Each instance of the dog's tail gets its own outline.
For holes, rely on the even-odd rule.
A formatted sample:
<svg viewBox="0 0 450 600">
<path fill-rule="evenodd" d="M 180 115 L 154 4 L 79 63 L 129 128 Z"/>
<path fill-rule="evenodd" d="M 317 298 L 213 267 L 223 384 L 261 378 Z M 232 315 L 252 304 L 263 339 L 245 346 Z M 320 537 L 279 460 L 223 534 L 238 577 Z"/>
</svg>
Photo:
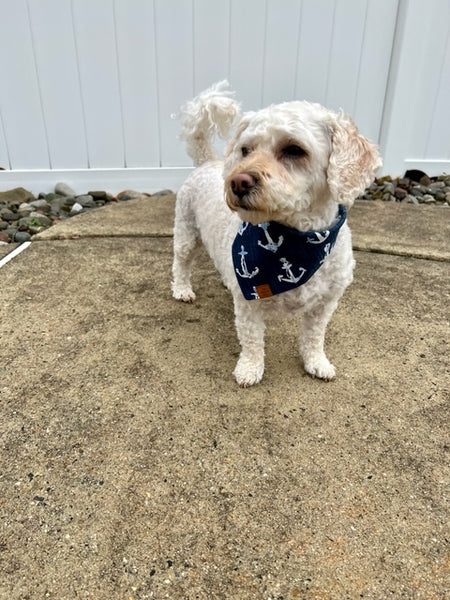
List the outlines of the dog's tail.
<svg viewBox="0 0 450 600">
<path fill-rule="evenodd" d="M 239 105 L 232 97 L 232 93 L 228 88 L 228 82 L 224 80 L 213 85 L 182 107 L 179 116 L 182 120 L 182 131 L 179 137 L 187 142 L 187 151 L 196 167 L 209 160 L 213 160 L 218 157 L 212 142 L 215 135 L 225 139 L 240 111 Z"/>
</svg>

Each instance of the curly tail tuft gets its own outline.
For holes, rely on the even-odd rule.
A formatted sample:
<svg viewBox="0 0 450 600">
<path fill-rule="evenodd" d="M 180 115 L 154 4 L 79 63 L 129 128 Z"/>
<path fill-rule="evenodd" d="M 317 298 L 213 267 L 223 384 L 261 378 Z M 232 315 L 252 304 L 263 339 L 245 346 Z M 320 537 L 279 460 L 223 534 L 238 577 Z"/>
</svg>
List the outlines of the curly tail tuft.
<svg viewBox="0 0 450 600">
<path fill-rule="evenodd" d="M 179 137 L 187 142 L 187 151 L 196 167 L 209 160 L 213 160 L 218 157 L 212 142 L 214 136 L 225 138 L 240 112 L 240 106 L 232 97 L 233 93 L 228 89 L 229 83 L 224 80 L 213 85 L 183 106 L 178 116 L 182 119 L 182 131 Z"/>
</svg>

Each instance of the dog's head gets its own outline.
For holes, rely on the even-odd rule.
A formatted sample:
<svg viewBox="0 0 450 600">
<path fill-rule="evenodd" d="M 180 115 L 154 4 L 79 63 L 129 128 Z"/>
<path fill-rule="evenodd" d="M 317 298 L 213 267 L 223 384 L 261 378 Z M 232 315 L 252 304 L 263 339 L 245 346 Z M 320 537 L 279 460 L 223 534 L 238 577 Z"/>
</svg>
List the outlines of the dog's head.
<svg viewBox="0 0 450 600">
<path fill-rule="evenodd" d="M 306 102 L 291 102 L 272 106 L 254 113 L 244 115 L 226 151 L 224 171 L 226 202 L 232 211 L 237 211 L 242 219 L 254 223 L 270 220 L 276 220 L 292 225 L 298 224 L 298 216 L 302 214 L 319 214 L 333 203 L 341 203 L 348 207 L 373 179 L 375 172 L 382 164 L 376 147 L 360 134 L 350 117 L 330 111 L 319 105 Z"/>
</svg>

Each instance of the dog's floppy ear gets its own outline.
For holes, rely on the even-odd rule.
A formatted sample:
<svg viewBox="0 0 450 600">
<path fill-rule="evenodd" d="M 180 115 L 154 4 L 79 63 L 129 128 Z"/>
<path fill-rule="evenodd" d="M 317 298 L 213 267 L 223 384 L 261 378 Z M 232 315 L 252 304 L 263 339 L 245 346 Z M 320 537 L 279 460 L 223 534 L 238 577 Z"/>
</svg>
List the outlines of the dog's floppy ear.
<svg viewBox="0 0 450 600">
<path fill-rule="evenodd" d="M 333 120 L 331 127 L 332 147 L 327 174 L 328 186 L 336 202 L 343 204 L 349 208 L 357 197 L 373 181 L 375 173 L 382 163 L 377 147 L 359 133 L 357 127 L 349 116 L 340 113 Z"/>
<path fill-rule="evenodd" d="M 225 161 L 228 161 L 233 158 L 233 152 L 235 149 L 238 139 L 248 126 L 250 122 L 251 118 L 254 113 L 252 112 L 246 112 L 239 123 L 236 131 L 234 135 L 227 145 L 227 146 L 224 152 Z"/>
</svg>

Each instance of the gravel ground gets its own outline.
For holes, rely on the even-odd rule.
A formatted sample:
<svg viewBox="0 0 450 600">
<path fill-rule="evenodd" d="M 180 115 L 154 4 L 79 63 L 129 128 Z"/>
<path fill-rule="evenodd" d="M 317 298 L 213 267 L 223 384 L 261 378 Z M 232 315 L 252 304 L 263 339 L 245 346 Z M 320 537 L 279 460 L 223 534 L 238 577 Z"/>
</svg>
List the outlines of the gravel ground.
<svg viewBox="0 0 450 600">
<path fill-rule="evenodd" d="M 423 172 L 418 170 L 406 171 L 404 177 L 395 179 L 390 176 L 381 177 L 376 179 L 359 198 L 366 200 L 378 200 L 398 202 L 404 202 L 414 204 L 443 204 L 450 205 L 450 175 L 444 174 L 431 178 Z"/>
<path fill-rule="evenodd" d="M 32 236 L 51 226 L 55 222 L 92 210 L 109 203 L 124 201 L 144 195 L 151 195 L 131 190 L 126 190 L 114 196 L 104 191 L 90 191 L 79 196 L 65 183 L 57 183 L 53 193 L 46 194 L 42 193 L 36 198 L 31 192 L 23 188 L 16 188 L 0 193 L 0 244 L 19 243 L 31 240 Z M 378 200 L 416 204 L 433 204 L 450 205 L 450 175 L 444 174 L 431 178 L 421 171 L 415 170 L 406 172 L 403 178 L 395 178 L 384 176 L 376 179 L 359 198 L 363 200 Z M 172 193 L 168 189 L 157 194 Z"/>
<path fill-rule="evenodd" d="M 0 244 L 17 243 L 28 241 L 36 234 L 48 228 L 56 222 L 86 212 L 90 211 L 110 203 L 121 202 L 143 196 L 151 196 L 149 194 L 131 190 L 124 190 L 115 197 L 104 191 L 90 191 L 86 194 L 78 195 L 65 183 L 58 183 L 53 193 L 46 194 L 42 193 L 36 198 L 31 192 L 21 187 L 12 189 L 4 192 L 0 192 Z M 168 190 L 159 191 L 158 195 L 173 193 Z"/>
</svg>

